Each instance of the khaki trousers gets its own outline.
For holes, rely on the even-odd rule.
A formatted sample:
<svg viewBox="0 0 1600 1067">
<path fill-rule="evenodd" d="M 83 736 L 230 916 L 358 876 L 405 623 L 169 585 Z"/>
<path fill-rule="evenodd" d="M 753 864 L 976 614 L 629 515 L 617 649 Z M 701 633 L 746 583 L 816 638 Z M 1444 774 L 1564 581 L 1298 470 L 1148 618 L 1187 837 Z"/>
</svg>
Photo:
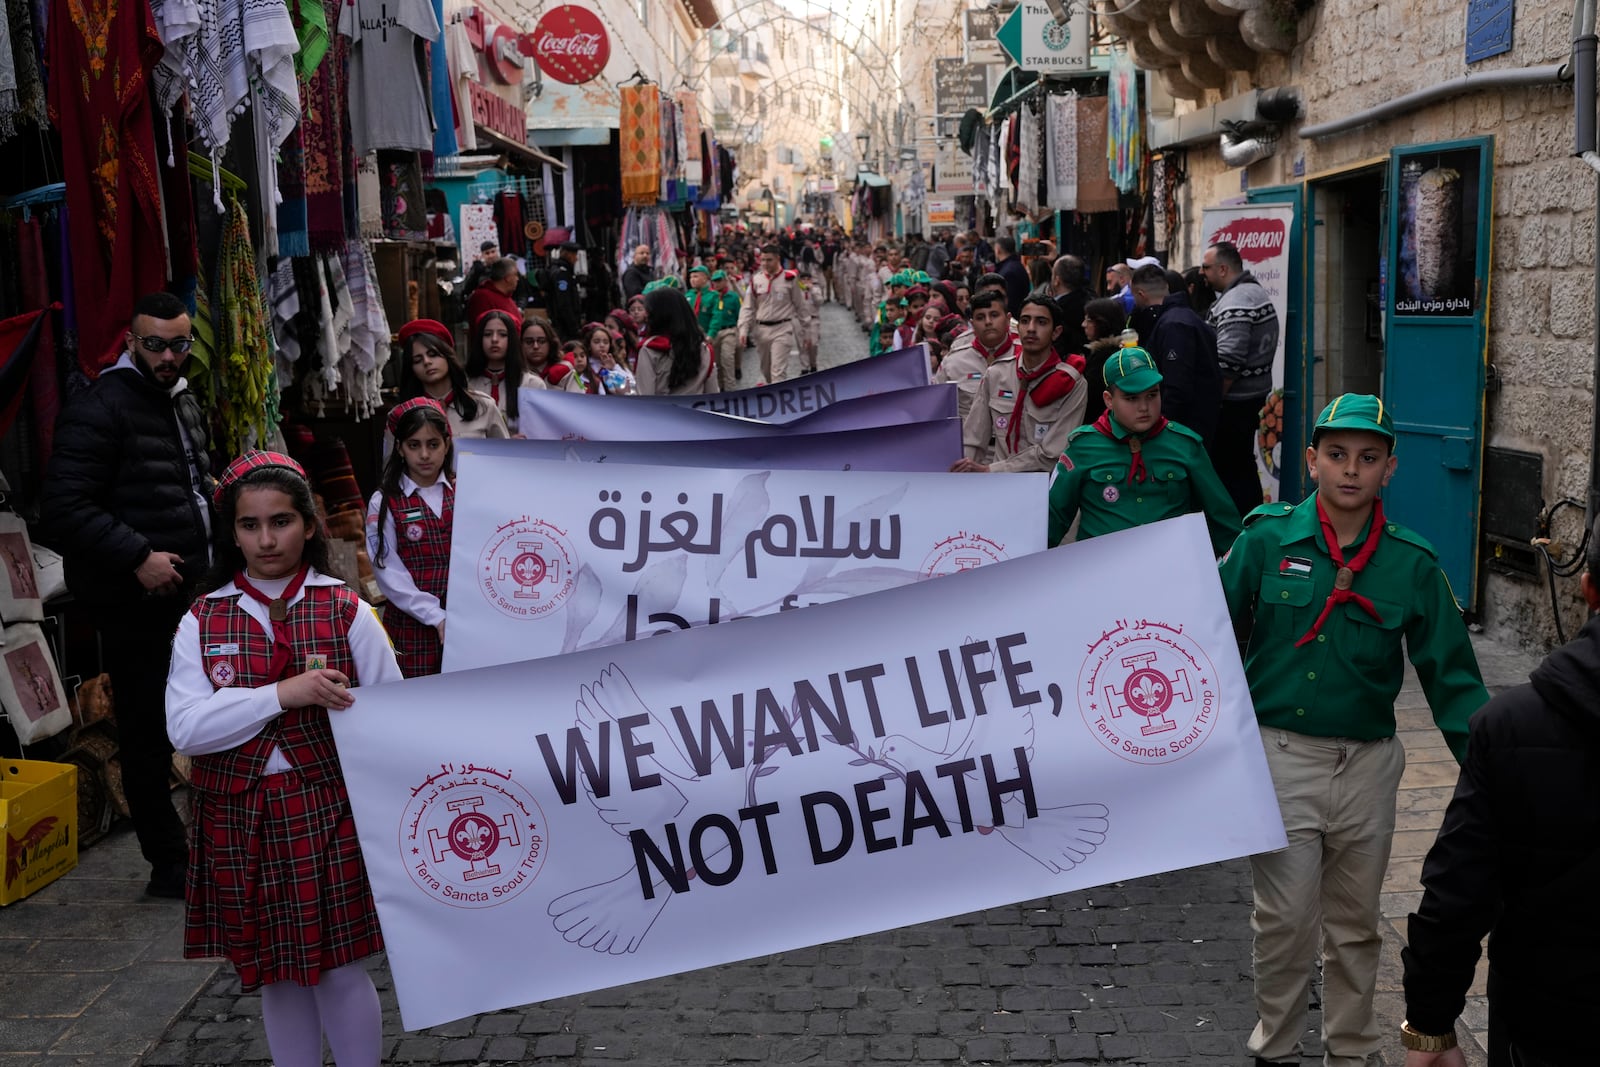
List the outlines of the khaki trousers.
<svg viewBox="0 0 1600 1067">
<path fill-rule="evenodd" d="M 1247 1043 L 1247 1052 L 1272 1062 L 1299 1062 L 1300 1037 L 1305 1027 L 1313 965 L 1320 947 L 1323 969 L 1323 1027 L 1326 1067 L 1360 1067 L 1382 1042 L 1372 1006 L 1380 951 L 1380 896 L 1391 850 L 1398 786 L 1405 767 L 1404 746 L 1395 738 L 1370 741 L 1315 737 L 1265 727 L 1260 731 L 1289 843 L 1285 849 L 1252 857 L 1255 996 L 1259 1020 Z"/>
<path fill-rule="evenodd" d="M 754 329 L 754 340 L 759 356 L 764 381 L 770 384 L 796 377 L 802 372 L 794 323 L 791 319 L 775 325 L 762 325 L 758 322 Z"/>
<path fill-rule="evenodd" d="M 727 328 L 718 332 L 713 340 L 714 349 L 718 370 L 719 391 L 725 392 L 732 391 L 738 388 L 735 377 L 741 355 L 738 343 L 738 328 Z"/>
</svg>

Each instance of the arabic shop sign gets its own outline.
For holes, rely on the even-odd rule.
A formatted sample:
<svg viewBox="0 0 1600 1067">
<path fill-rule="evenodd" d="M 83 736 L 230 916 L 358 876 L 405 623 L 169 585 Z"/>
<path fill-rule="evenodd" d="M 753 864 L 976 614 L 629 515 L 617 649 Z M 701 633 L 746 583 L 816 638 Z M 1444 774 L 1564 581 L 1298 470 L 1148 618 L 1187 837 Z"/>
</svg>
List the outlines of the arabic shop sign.
<svg viewBox="0 0 1600 1067">
<path fill-rule="evenodd" d="M 960 116 L 970 109 L 986 109 L 989 102 L 988 66 L 967 63 L 958 57 L 935 59 L 935 111 L 940 116 Z"/>
</svg>

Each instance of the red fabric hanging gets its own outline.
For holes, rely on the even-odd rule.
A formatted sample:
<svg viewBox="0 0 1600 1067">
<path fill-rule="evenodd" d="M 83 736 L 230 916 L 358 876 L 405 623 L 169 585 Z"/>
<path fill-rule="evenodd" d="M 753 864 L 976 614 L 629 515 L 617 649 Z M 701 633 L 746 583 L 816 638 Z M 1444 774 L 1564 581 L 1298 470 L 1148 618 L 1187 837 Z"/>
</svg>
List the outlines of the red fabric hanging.
<svg viewBox="0 0 1600 1067">
<path fill-rule="evenodd" d="M 42 322 L 33 357 L 29 391 L 35 416 L 40 469 L 46 469 L 52 452 L 55 423 L 60 407 L 54 341 L 53 316 L 47 314 Z M 42 226 L 37 218 L 27 218 L 18 225 L 19 264 L 23 305 L 31 312 L 50 306 L 49 278 L 44 254 Z"/>
<path fill-rule="evenodd" d="M 167 274 L 149 77 L 163 50 L 148 3 L 119 3 L 115 0 L 77 0 L 56 7 L 49 20 L 46 53 L 49 71 L 48 102 L 51 121 L 60 133 L 79 324 L 79 362 L 91 378 L 116 358 L 136 300 L 145 293 L 165 288 Z"/>
</svg>

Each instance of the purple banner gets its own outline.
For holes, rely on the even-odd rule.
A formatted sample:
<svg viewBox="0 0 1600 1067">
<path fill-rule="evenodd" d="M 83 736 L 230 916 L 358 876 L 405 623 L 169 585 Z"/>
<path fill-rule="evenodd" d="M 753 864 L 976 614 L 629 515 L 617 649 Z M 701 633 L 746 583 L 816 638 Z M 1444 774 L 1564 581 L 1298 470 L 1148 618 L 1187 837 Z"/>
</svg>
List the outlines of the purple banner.
<svg viewBox="0 0 1600 1067">
<path fill-rule="evenodd" d="M 858 360 L 798 378 L 755 388 L 712 394 L 647 397 L 649 401 L 776 423 L 789 423 L 841 401 L 931 384 L 927 346 L 920 344 L 869 359 Z"/>
<path fill-rule="evenodd" d="M 640 402 L 635 398 L 613 398 L 546 390 L 523 389 L 519 393 L 519 428 L 528 439 L 550 440 L 633 441 L 694 441 L 749 437 L 778 437 L 880 427 L 957 418 L 956 385 L 944 383 L 890 391 L 839 401 L 788 423 L 777 424 L 672 405 Z"/>
<path fill-rule="evenodd" d="M 901 425 L 824 433 L 695 441 L 621 441 L 468 439 L 457 442 L 457 452 L 581 462 L 738 469 L 864 470 L 886 472 L 943 472 L 962 455 L 961 423 L 949 418 Z"/>
</svg>

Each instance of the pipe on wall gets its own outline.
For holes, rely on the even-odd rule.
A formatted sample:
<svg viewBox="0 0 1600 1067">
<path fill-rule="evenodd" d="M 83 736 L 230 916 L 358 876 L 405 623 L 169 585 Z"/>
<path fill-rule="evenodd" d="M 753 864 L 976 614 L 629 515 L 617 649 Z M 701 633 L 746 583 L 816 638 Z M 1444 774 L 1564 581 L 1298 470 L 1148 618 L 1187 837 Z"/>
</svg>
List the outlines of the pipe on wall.
<svg viewBox="0 0 1600 1067">
<path fill-rule="evenodd" d="M 1366 109 L 1331 121 L 1303 126 L 1298 133 L 1302 139 L 1319 139 L 1408 112 L 1437 101 L 1485 89 L 1537 86 L 1558 82 L 1569 76 L 1570 64 L 1546 64 L 1537 66 L 1490 71 L 1453 79 L 1407 93 Z M 1580 5 L 1594 0 L 1579 0 Z"/>
</svg>

